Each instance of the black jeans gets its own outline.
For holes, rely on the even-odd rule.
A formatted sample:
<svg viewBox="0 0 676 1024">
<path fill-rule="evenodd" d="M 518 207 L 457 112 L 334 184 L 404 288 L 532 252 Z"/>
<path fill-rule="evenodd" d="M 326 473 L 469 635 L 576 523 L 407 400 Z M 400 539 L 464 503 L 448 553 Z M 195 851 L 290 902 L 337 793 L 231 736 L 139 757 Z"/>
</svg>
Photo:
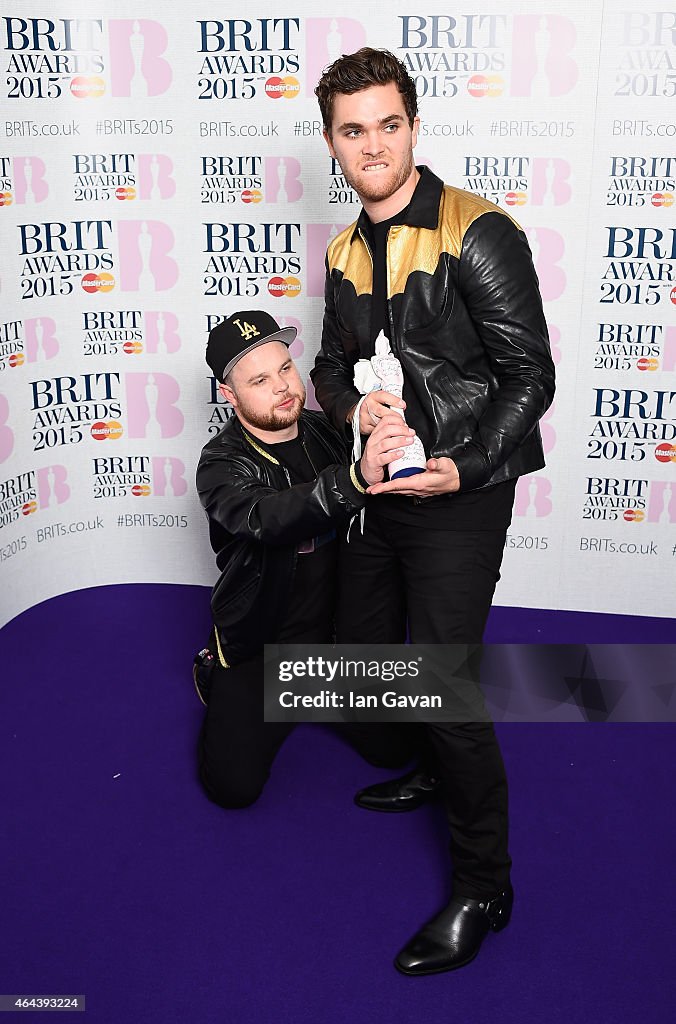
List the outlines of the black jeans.
<svg viewBox="0 0 676 1024">
<path fill-rule="evenodd" d="M 411 643 L 480 644 L 500 570 L 506 529 L 477 531 L 416 529 L 377 514 L 374 501 L 367 509 L 363 536 L 354 523 L 349 542 L 343 542 L 339 566 L 340 592 L 337 631 L 338 642 L 369 643 L 400 643 L 405 641 L 407 624 Z M 451 836 L 454 893 L 472 898 L 495 895 L 508 883 L 511 861 L 508 852 L 508 796 L 505 769 L 492 723 L 479 722 L 466 724 L 438 723 L 421 726 L 398 726 L 405 731 L 423 729 L 423 760 L 430 772 L 439 779 Z"/>
<path fill-rule="evenodd" d="M 235 667 L 224 669 L 219 666 L 214 670 L 209 702 L 199 740 L 198 753 L 200 779 L 209 798 L 221 806 L 228 808 L 244 808 L 257 800 L 269 776 L 271 766 L 280 747 L 294 727 L 293 723 L 267 723 L 263 721 L 263 655 Z M 410 747 L 409 737 L 396 727 L 365 724 L 346 724 L 335 727 L 370 764 L 394 768 L 404 766 L 417 752 Z M 301 643 L 328 642 L 329 636 L 304 635 L 293 640 Z"/>
</svg>

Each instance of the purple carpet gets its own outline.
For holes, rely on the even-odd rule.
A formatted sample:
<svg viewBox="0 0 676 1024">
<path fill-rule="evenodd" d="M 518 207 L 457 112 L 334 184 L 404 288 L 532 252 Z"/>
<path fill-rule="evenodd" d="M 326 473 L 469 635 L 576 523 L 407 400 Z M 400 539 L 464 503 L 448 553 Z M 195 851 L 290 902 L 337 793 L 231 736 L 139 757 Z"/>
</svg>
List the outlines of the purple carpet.
<svg viewBox="0 0 676 1024">
<path fill-rule="evenodd" d="M 351 804 L 354 790 L 390 774 L 371 769 L 325 727 L 300 726 L 282 749 L 260 803 L 244 811 L 223 811 L 205 799 L 196 778 L 194 748 L 202 713 L 190 677 L 192 655 L 208 631 L 208 593 L 203 587 L 114 586 L 67 595 L 29 610 L 4 629 L 1 640 L 0 784 L 2 788 L 0 992 L 22 994 L 86 994 L 86 1018 L 96 1024 L 215 1022 L 233 1024 L 372 1022 L 379 1024 L 555 1024 L 660 1024 L 672 1017 L 674 992 L 672 899 L 675 855 L 673 727 L 656 725 L 502 725 L 499 732 L 511 785 L 512 840 L 516 902 L 511 927 L 487 939 L 477 961 L 457 973 L 419 979 L 404 978 L 390 964 L 399 947 L 448 896 L 444 821 L 436 807 L 401 816 L 368 814 Z M 518 642 L 658 642 L 663 621 L 494 609 L 487 639 Z"/>
</svg>

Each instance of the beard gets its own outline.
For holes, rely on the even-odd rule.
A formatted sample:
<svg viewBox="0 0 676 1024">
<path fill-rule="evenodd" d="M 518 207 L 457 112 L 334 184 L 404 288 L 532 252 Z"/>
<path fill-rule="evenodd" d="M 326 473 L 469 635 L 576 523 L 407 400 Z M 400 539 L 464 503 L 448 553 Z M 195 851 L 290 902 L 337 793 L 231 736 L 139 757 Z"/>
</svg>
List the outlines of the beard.
<svg viewBox="0 0 676 1024">
<path fill-rule="evenodd" d="M 369 181 L 369 172 L 361 172 L 359 176 L 340 166 L 347 183 L 357 192 L 360 199 L 374 202 L 389 198 L 405 184 L 415 167 L 413 151 L 411 150 L 408 155 L 402 162 L 399 167 L 391 168 L 391 174 L 385 179 Z"/>
<path fill-rule="evenodd" d="M 293 398 L 294 402 L 290 408 L 284 409 L 273 408 L 266 412 L 255 409 L 239 396 L 237 396 L 238 406 L 237 410 L 248 422 L 253 427 L 268 431 L 275 431 L 287 428 L 298 421 L 305 403 L 306 395 L 305 389 L 301 384 L 301 390 L 289 394 L 286 400 Z"/>
</svg>

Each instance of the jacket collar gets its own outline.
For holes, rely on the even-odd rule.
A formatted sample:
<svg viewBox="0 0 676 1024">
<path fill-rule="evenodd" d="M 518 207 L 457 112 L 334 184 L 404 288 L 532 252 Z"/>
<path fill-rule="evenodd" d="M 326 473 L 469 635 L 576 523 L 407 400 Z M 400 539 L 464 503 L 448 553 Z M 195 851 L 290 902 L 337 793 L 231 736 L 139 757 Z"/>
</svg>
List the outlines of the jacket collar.
<svg viewBox="0 0 676 1024">
<path fill-rule="evenodd" d="M 403 223 L 409 226 L 435 230 L 438 224 L 440 202 L 443 189 L 443 181 L 434 174 L 428 167 L 422 165 L 417 168 L 421 175 L 409 204 L 407 214 Z M 363 207 L 351 238 L 351 242 L 357 237 L 360 231 L 365 232 L 368 227 L 368 217 Z"/>
</svg>

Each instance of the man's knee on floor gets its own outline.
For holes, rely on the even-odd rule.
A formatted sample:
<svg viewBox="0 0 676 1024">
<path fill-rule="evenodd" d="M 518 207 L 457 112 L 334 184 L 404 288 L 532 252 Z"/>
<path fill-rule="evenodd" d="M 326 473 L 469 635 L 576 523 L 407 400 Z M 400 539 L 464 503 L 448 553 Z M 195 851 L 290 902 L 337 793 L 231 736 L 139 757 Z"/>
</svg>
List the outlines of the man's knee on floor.
<svg viewBox="0 0 676 1024">
<path fill-rule="evenodd" d="M 241 779 L 215 778 L 202 769 L 200 773 L 200 777 L 204 790 L 211 801 L 225 809 L 243 809 L 252 805 L 257 801 L 263 790 L 266 780 L 257 778 Z"/>
</svg>

